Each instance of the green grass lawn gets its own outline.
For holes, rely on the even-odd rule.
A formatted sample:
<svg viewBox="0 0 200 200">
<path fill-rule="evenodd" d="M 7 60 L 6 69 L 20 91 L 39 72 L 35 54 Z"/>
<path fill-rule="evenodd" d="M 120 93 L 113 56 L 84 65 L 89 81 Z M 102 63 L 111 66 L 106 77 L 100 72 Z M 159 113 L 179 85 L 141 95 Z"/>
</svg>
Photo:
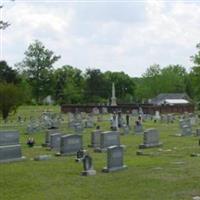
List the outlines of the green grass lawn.
<svg viewBox="0 0 200 200">
<path fill-rule="evenodd" d="M 97 176 L 83 177 L 80 174 L 83 169 L 83 164 L 74 162 L 74 157 L 55 157 L 53 152 L 39 146 L 44 142 L 44 130 L 34 135 L 37 144 L 33 149 L 26 146 L 27 135 L 25 135 L 26 126 L 18 127 L 20 134 L 20 139 L 23 154 L 27 159 L 22 162 L 0 164 L 0 200 L 80 200 L 84 199 L 91 200 L 107 200 L 111 199 L 116 200 L 141 200 L 145 199 L 156 200 L 161 200 L 165 199 L 172 200 L 184 200 L 192 199 L 193 196 L 200 196 L 200 157 L 190 157 L 191 152 L 200 153 L 200 146 L 198 146 L 198 138 L 193 136 L 187 137 L 175 137 L 174 135 L 179 132 L 178 122 L 169 125 L 160 123 L 155 124 L 150 121 L 144 123 L 144 128 L 154 127 L 158 129 L 160 133 L 160 140 L 164 143 L 163 147 L 143 150 L 146 153 L 152 153 L 152 156 L 137 156 L 138 145 L 142 142 L 143 137 L 138 135 L 130 134 L 126 136 L 121 136 L 121 144 L 126 145 L 124 157 L 124 163 L 129 167 L 125 170 L 106 174 L 101 172 L 102 168 L 106 165 L 106 153 L 94 153 L 92 149 L 87 147 L 90 142 L 90 134 L 93 129 L 85 129 L 83 136 L 85 148 L 89 151 L 93 159 L 94 168 L 97 172 Z M 19 109 L 15 116 L 9 118 L 15 119 L 20 113 L 28 117 L 31 115 L 38 116 L 47 108 L 59 113 L 59 107 L 29 106 L 24 106 Z M 46 161 L 33 161 L 34 156 L 51 153 L 53 159 Z M 110 123 L 106 122 L 98 123 L 103 130 L 109 130 Z M 63 123 L 61 130 L 66 134 L 72 131 L 67 129 L 67 124 Z M 67 116 L 63 115 L 65 120 L 67 120 Z"/>
</svg>

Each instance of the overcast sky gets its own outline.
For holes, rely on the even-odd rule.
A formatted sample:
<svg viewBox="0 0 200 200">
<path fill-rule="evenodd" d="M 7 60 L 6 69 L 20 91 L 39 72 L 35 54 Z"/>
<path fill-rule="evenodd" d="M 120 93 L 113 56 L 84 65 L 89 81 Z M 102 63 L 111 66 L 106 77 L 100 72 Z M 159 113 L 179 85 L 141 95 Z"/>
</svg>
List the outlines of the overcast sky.
<svg viewBox="0 0 200 200">
<path fill-rule="evenodd" d="M 163 67 L 170 64 L 181 64 L 189 70 L 192 66 L 190 56 L 196 53 L 196 45 L 200 40 L 200 2 L 196 1 L 120 1 L 61 1 L 16 0 L 15 2 L 9 1 L 4 1 L 3 16 L 4 21 L 9 21 L 12 25 L 3 32 L 3 58 L 12 66 L 24 58 L 24 52 L 30 43 L 37 39 L 41 41 L 46 47 L 54 51 L 56 55 L 61 55 L 61 59 L 54 66 L 59 67 L 66 64 L 85 70 L 87 68 L 98 68 L 104 71 L 108 70 L 115 71 L 123 71 L 131 76 L 141 76 L 150 65 L 157 63 Z"/>
</svg>

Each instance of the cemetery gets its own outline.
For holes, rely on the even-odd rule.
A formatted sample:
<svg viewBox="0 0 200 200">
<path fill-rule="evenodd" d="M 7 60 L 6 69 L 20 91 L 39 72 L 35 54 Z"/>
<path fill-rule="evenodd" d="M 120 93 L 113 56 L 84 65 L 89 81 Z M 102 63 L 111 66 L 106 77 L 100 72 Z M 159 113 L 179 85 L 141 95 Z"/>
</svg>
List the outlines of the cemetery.
<svg viewBox="0 0 200 200">
<path fill-rule="evenodd" d="M 0 166 L 1 178 L 0 182 L 3 193 L 3 199 L 24 199 L 31 188 L 35 187 L 29 195 L 29 199 L 36 199 L 42 197 L 52 199 L 66 199 L 70 198 L 81 199 L 107 199 L 108 195 L 116 199 L 142 199 L 162 199 L 162 194 L 167 188 L 169 192 L 165 194 L 167 199 L 191 199 L 190 196 L 198 196 L 200 184 L 198 180 L 199 175 L 198 170 L 200 166 L 200 161 L 198 155 L 200 154 L 199 135 L 200 120 L 198 118 L 195 124 L 191 125 L 190 121 L 192 120 L 187 113 L 184 115 L 174 114 L 174 123 L 170 123 L 161 119 L 154 122 L 154 116 L 145 119 L 141 121 L 144 131 L 138 135 L 135 125 L 138 119 L 136 115 L 130 115 L 129 120 L 129 134 L 120 134 L 124 127 L 119 128 L 115 131 L 110 130 L 110 119 L 109 114 L 95 114 L 92 119 L 97 128 L 92 128 L 84 127 L 82 133 L 77 134 L 75 126 L 69 127 L 68 124 L 71 119 L 77 120 L 83 125 L 87 116 L 83 113 L 76 119 L 74 114 L 67 113 L 62 113 L 63 120 L 60 121 L 58 127 L 54 129 L 48 128 L 38 121 L 40 126 L 37 132 L 27 134 L 26 129 L 29 120 L 22 123 L 16 122 L 15 115 L 8 120 L 9 128 L 2 120 L 0 132 Z M 31 116 L 37 119 L 42 114 L 42 110 L 48 110 L 49 108 L 56 113 L 60 112 L 60 106 L 37 106 L 38 111 L 30 113 L 29 108 L 24 106 L 18 109 L 18 114 L 28 119 Z M 176 137 L 172 136 L 181 131 L 185 124 L 190 125 L 192 132 L 189 137 Z M 34 138 L 35 144 L 31 148 L 27 146 L 26 142 L 29 137 Z M 43 193 L 46 187 L 54 192 L 49 196 Z M 126 121 L 126 113 L 121 113 L 122 120 Z M 112 191 L 115 187 L 120 188 L 111 194 L 108 186 Z M 105 120 L 99 122 L 98 118 L 101 115 Z M 150 191 L 159 189 L 159 192 L 151 193 Z M 75 191 L 73 193 L 67 192 L 71 190 Z M 119 197 L 122 192 L 124 197 Z M 3 184 L 6 179 L 7 185 Z M 24 185 L 25 189 L 20 189 Z M 145 192 L 141 189 L 145 187 Z M 39 187 L 43 188 L 41 192 Z M 84 193 L 80 192 L 84 189 Z"/>
<path fill-rule="evenodd" d="M 63 0 L 1 0 L 0 5 L 0 200 L 188 200 L 200 200 L 200 36 L 199 21 L 200 17 L 200 3 L 196 1 L 186 1 L 182 0 L 170 1 L 148 0 L 139 1 Z"/>
</svg>

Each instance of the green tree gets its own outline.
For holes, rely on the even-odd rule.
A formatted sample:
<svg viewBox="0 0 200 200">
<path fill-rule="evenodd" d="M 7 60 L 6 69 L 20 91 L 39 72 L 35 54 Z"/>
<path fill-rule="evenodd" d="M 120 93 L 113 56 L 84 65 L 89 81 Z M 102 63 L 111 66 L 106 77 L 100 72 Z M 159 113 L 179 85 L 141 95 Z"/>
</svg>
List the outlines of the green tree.
<svg viewBox="0 0 200 200">
<path fill-rule="evenodd" d="M 106 85 L 106 81 L 102 72 L 98 69 L 87 69 L 85 75 L 85 87 L 84 91 L 85 101 L 87 103 L 98 103 L 105 102 L 106 100 L 104 94 L 104 90 Z"/>
<path fill-rule="evenodd" d="M 195 99 L 199 102 L 200 102 L 200 83 L 199 85 L 200 81 L 200 44 L 199 42 L 196 46 L 197 50 L 198 50 L 197 54 L 196 54 L 193 56 L 191 56 L 191 60 L 192 60 L 194 64 L 194 68 L 193 66 L 190 74 L 192 87 L 193 89 L 193 95 Z"/>
<path fill-rule="evenodd" d="M 6 120 L 10 112 L 11 113 L 12 111 L 16 111 L 17 107 L 23 103 L 23 94 L 21 90 L 16 86 L 12 84 L 2 83 L 0 83 L 0 109 L 2 116 L 3 119 Z"/>
<path fill-rule="evenodd" d="M 137 80 L 137 84 L 136 95 L 138 99 L 136 100 L 141 101 L 147 101 L 147 100 L 156 96 L 161 93 L 178 93 L 187 92 L 189 88 L 190 81 L 189 81 L 187 72 L 186 72 L 185 68 L 179 65 L 170 65 L 161 69 L 159 65 L 154 65 L 149 67 L 145 73 L 143 74 L 142 78 Z"/>
<path fill-rule="evenodd" d="M 22 67 L 22 70 L 26 73 L 31 86 L 32 86 L 33 92 L 34 97 L 35 97 L 37 102 L 41 102 L 42 98 L 43 98 L 48 95 L 52 94 L 52 86 L 51 88 L 52 82 L 52 74 L 53 64 L 61 57 L 59 56 L 55 56 L 53 51 L 51 51 L 45 48 L 45 46 L 39 41 L 37 40 L 33 42 L 35 43 L 30 44 L 27 51 L 25 53 L 25 57 L 24 59 L 18 66 Z"/>
<path fill-rule="evenodd" d="M 79 103 L 83 102 L 83 97 L 84 79 L 82 73 L 82 71 L 78 69 L 71 66 L 66 65 L 59 69 L 55 70 L 54 74 L 55 96 L 55 100 L 59 103 Z"/>
<path fill-rule="evenodd" d="M 0 82 L 11 83 L 16 84 L 20 82 L 20 81 L 17 71 L 8 66 L 7 62 L 5 61 L 0 61 Z"/>
<path fill-rule="evenodd" d="M 115 83 L 116 92 L 116 95 L 118 103 L 129 103 L 133 101 L 135 93 L 135 83 L 133 78 L 129 77 L 129 75 L 128 75 L 123 72 L 112 72 L 108 71 L 103 75 L 106 77 L 107 83 L 107 88 L 106 90 L 110 98 L 111 96 L 112 81 L 113 82 Z"/>
</svg>

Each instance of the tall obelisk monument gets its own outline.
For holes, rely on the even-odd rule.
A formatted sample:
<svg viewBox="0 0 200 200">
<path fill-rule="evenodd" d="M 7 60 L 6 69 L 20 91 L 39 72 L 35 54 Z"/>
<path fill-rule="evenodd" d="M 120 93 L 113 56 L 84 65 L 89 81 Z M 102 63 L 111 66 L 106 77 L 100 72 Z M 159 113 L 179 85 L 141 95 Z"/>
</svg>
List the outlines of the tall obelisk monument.
<svg viewBox="0 0 200 200">
<path fill-rule="evenodd" d="M 115 85 L 116 84 L 112 83 L 112 93 L 111 102 L 111 106 L 116 106 L 117 105 L 116 101 L 115 90 Z"/>
</svg>

